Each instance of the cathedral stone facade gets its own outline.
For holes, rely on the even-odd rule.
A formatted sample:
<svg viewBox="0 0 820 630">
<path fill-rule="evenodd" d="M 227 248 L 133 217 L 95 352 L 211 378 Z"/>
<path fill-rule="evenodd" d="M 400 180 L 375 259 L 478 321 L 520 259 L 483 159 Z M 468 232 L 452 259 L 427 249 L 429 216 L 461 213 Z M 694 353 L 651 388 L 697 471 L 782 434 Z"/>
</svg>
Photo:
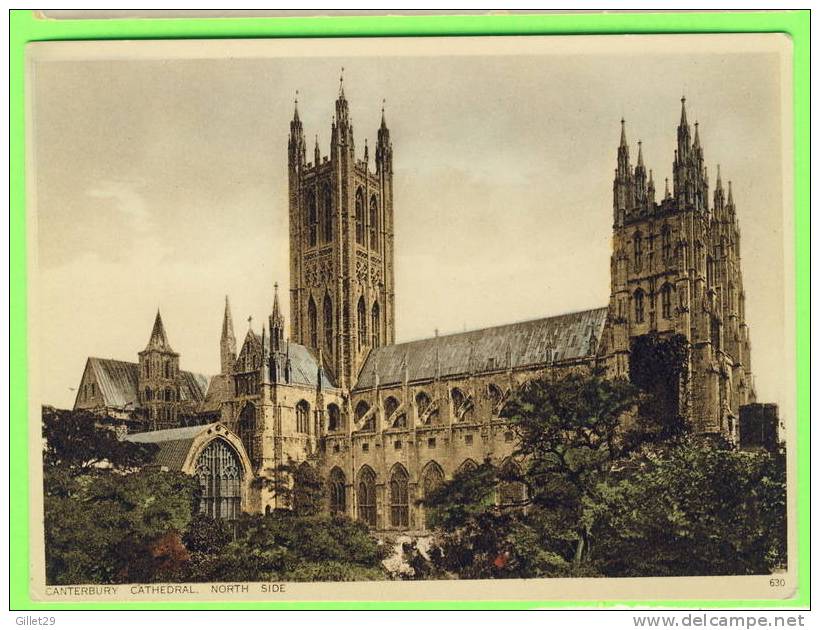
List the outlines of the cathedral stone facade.
<svg viewBox="0 0 820 630">
<path fill-rule="evenodd" d="M 613 376 L 628 376 L 632 345 L 639 337 L 681 335 L 688 341 L 688 371 L 679 396 L 680 411 L 698 432 L 717 433 L 737 442 L 740 413 L 755 401 L 740 263 L 738 222 L 730 182 L 725 192 L 719 171 L 710 204 L 709 182 L 696 122 L 692 133 L 683 103 L 672 182 L 657 202 L 652 170 L 647 173 L 639 142 L 636 166 L 632 167 L 623 121 L 614 182 L 613 243 L 610 302 L 596 309 L 404 343 L 395 343 L 393 148 L 383 110 L 372 165 L 367 144 L 357 155 L 347 99 L 341 83 L 331 127 L 330 155 L 323 156 L 316 141 L 313 161 L 307 161 L 306 139 L 296 105 L 288 139 L 290 270 L 290 335 L 279 304 L 278 287 L 274 286 L 271 313 L 258 334 L 250 325 L 238 352 L 230 306 L 226 299 L 220 343 L 221 373 L 208 379 L 179 370 L 179 356 L 171 348 L 159 314 L 138 364 L 89 359 L 75 405 L 137 424 L 127 439 L 160 445 L 156 465 L 197 475 L 203 487 L 203 512 L 230 519 L 240 510 L 263 513 L 285 505 L 270 481 L 277 466 L 291 462 L 312 465 L 327 482 L 329 511 L 348 514 L 380 530 L 425 530 L 425 514 L 419 499 L 459 470 L 489 459 L 499 467 L 515 467 L 514 434 L 499 413 L 511 391 L 531 378 L 603 367 Z M 498 502 L 511 504 L 523 498 L 524 487 L 509 483 L 500 489 Z M 743 412 L 750 422 L 777 414 L 764 413 Z"/>
</svg>

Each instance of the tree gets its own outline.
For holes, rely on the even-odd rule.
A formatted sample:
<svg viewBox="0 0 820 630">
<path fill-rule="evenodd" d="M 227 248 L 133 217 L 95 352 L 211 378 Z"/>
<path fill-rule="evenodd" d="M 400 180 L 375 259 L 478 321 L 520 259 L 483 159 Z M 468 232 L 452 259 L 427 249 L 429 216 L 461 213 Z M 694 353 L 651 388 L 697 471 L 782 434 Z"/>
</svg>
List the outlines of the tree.
<svg viewBox="0 0 820 630">
<path fill-rule="evenodd" d="M 282 504 L 292 509 L 295 513 L 305 516 L 318 514 L 323 510 L 327 500 L 324 480 L 312 465 L 305 461 L 298 463 L 290 459 L 287 463 L 279 465 L 272 473 L 265 477 L 261 478 L 260 482 L 275 492 L 278 497 L 282 500 Z"/>
<path fill-rule="evenodd" d="M 651 576 L 767 574 L 786 564 L 786 491 L 785 458 L 783 453 L 733 451 L 719 441 L 710 438 L 688 437 L 676 442 L 647 447 L 624 463 L 619 474 L 601 485 L 598 502 L 588 506 L 594 514 L 593 535 L 597 541 L 596 564 L 603 574 L 610 576 Z"/>
<path fill-rule="evenodd" d="M 508 419 L 518 435 L 519 442 L 515 455 L 523 459 L 525 468 L 519 479 L 528 487 L 529 503 L 544 511 L 543 518 L 551 520 L 557 538 L 575 540 L 573 562 L 577 567 L 589 557 L 589 523 L 584 514 L 584 506 L 594 499 L 598 485 L 607 475 L 613 462 L 618 458 L 622 447 L 619 432 L 623 419 L 637 404 L 638 392 L 635 386 L 622 379 L 608 380 L 601 371 L 590 374 L 573 372 L 555 379 L 546 378 L 529 381 L 513 393 L 501 413 Z"/>
</svg>

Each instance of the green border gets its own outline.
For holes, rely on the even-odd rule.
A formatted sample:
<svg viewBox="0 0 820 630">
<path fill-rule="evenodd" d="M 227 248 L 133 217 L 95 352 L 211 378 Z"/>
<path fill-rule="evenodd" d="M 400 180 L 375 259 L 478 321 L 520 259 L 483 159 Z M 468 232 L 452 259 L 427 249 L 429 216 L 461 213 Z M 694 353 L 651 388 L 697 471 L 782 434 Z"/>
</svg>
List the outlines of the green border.
<svg viewBox="0 0 820 630">
<path fill-rule="evenodd" d="M 10 543 L 10 606 L 11 610 L 154 609 L 456 609 L 605 608 L 627 605 L 633 608 L 808 608 L 810 603 L 809 472 L 810 325 L 809 140 L 810 101 L 809 56 L 810 11 L 683 13 L 633 13 L 364 17 L 307 17 L 216 19 L 40 20 L 33 11 L 11 10 L 10 15 L 10 441 Z M 394 36 L 634 33 L 678 33 L 781 32 L 791 36 L 794 47 L 794 139 L 797 402 L 798 586 L 795 597 L 787 600 L 541 601 L 346 602 L 281 602 L 273 601 L 238 603 L 206 602 L 87 602 L 67 603 L 33 602 L 28 595 L 28 548 L 26 290 L 24 71 L 26 43 L 47 40 L 199 38 Z"/>
</svg>

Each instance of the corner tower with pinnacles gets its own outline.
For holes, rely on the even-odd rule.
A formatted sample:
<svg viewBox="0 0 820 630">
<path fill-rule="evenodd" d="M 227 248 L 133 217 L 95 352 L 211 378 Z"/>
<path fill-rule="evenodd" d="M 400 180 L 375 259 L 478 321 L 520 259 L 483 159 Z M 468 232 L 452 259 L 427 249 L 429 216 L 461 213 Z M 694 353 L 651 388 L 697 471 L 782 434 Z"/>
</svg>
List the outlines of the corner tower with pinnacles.
<svg viewBox="0 0 820 630">
<path fill-rule="evenodd" d="M 778 423 L 776 406 L 755 404 L 740 262 L 740 234 L 730 182 L 725 191 L 719 169 L 712 199 L 697 123 L 691 129 L 683 102 L 670 188 L 668 181 L 658 202 L 653 172 L 646 169 L 640 142 L 633 168 L 623 120 L 613 190 L 613 245 L 609 302 L 594 309 L 402 343 L 395 342 L 393 150 L 383 106 L 372 166 L 367 140 L 357 154 L 344 84 L 340 79 L 331 129 L 330 154 L 323 157 L 317 137 L 310 162 L 297 101 L 290 125 L 287 154 L 290 257 L 290 335 L 273 283 L 271 309 L 258 334 L 251 319 L 238 351 L 230 304 L 225 300 L 219 344 L 220 374 L 207 378 L 179 370 L 180 356 L 172 350 L 159 313 L 139 363 L 89 358 L 74 407 L 95 412 L 129 426 L 129 440 L 158 444 L 157 466 L 196 475 L 203 489 L 201 509 L 212 516 L 233 519 L 239 511 L 263 513 L 287 504 L 276 491 L 275 472 L 283 464 L 309 465 L 326 481 L 328 511 L 357 518 L 376 530 L 425 531 L 426 517 L 421 499 L 445 479 L 488 459 L 500 468 L 516 468 L 514 434 L 501 412 L 511 391 L 533 378 L 606 368 L 613 377 L 628 377 L 640 339 L 684 338 L 686 347 L 686 374 L 676 390 L 678 410 L 696 432 L 722 435 L 734 443 L 755 445 L 747 436 Z M 509 482 L 501 486 L 497 500 L 504 505 L 521 502 L 527 489 Z"/>
</svg>

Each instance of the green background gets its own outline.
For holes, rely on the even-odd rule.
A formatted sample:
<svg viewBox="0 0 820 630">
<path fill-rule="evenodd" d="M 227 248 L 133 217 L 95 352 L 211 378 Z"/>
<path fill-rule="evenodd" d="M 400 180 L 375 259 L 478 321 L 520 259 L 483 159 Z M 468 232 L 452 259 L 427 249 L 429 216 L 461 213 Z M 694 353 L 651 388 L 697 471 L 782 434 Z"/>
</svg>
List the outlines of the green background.
<svg viewBox="0 0 820 630">
<path fill-rule="evenodd" d="M 810 307 L 809 158 L 809 11 L 684 13 L 643 13 L 362 17 L 317 17 L 198 19 L 56 20 L 38 19 L 32 11 L 10 11 L 10 471 L 10 608 L 16 610 L 127 609 L 506 609 L 537 608 L 609 608 L 626 605 L 635 608 L 808 608 L 810 599 L 809 488 Z M 28 533 L 27 346 L 25 183 L 25 49 L 27 42 L 55 40 L 298 37 L 585 34 L 662 33 L 708 33 L 712 32 L 780 32 L 789 34 L 793 41 L 794 103 L 794 141 L 797 404 L 797 494 L 797 571 L 798 587 L 794 598 L 785 600 L 509 601 L 325 602 L 262 601 L 237 603 L 219 602 L 34 602 L 29 598 Z"/>
</svg>

